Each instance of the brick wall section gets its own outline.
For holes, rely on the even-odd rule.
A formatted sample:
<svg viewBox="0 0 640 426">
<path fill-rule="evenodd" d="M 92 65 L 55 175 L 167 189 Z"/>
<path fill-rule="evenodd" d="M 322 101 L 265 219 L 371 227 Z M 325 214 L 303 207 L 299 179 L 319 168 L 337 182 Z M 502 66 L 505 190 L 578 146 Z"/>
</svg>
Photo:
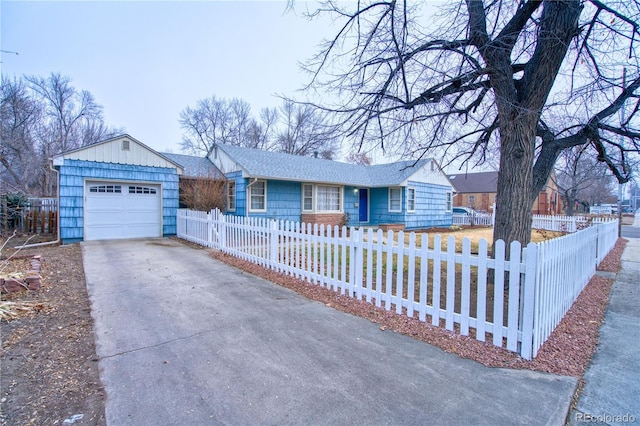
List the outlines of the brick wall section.
<svg viewBox="0 0 640 426">
<path fill-rule="evenodd" d="M 313 214 L 309 214 L 305 213 L 301 215 L 301 219 L 303 223 L 316 224 L 322 224 L 334 226 L 336 225 L 341 226 L 343 225 L 344 217 L 343 213 L 333 213 Z"/>
<path fill-rule="evenodd" d="M 13 278 L 0 278 L 0 293 L 7 293 L 25 290 L 33 290 L 31 291 L 39 290 L 41 286 L 41 278 L 40 274 L 41 270 L 41 264 L 42 260 L 40 255 L 35 255 L 30 258 L 31 269 L 25 273 L 25 278 L 21 279 Z"/>
<path fill-rule="evenodd" d="M 403 231 L 406 229 L 405 228 L 404 224 L 380 224 L 378 228 L 385 232 L 386 232 L 390 230 L 395 232 L 399 231 Z"/>
</svg>

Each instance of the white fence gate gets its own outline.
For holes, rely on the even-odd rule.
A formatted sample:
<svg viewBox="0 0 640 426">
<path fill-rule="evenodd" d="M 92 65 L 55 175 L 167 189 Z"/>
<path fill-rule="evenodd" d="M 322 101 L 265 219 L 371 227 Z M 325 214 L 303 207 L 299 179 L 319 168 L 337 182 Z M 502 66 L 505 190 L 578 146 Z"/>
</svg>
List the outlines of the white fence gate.
<svg viewBox="0 0 640 426">
<path fill-rule="evenodd" d="M 617 222 L 611 222 L 540 244 L 530 243 L 525 249 L 516 241 L 508 249 L 501 240 L 496 243 L 493 258 L 489 254 L 487 240 L 481 240 L 475 253 L 471 253 L 471 241 L 463 238 L 461 250 L 456 250 L 456 240 L 451 236 L 444 242 L 438 234 L 432 238 L 425 234 L 408 233 L 357 228 L 335 227 L 249 217 L 225 216 L 218 211 L 196 212 L 180 209 L 178 213 L 178 237 L 209 247 L 216 248 L 243 259 L 376 305 L 449 330 L 517 352 L 526 359 L 532 359 L 570 307 L 595 271 L 596 264 L 613 246 L 617 238 Z"/>
</svg>

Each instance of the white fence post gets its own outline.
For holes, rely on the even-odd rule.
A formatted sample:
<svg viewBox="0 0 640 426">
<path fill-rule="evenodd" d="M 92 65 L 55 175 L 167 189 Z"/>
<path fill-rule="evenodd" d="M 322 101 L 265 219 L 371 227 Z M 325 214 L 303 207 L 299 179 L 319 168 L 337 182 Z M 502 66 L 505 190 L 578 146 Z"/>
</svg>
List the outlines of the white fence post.
<svg viewBox="0 0 640 426">
<path fill-rule="evenodd" d="M 270 266 L 273 270 L 277 268 L 279 247 L 278 226 L 278 220 L 272 220 L 270 224 L 269 234 L 269 256 Z"/>
<path fill-rule="evenodd" d="M 209 212 L 206 217 L 207 223 L 206 221 L 207 229 L 207 247 L 212 247 L 213 243 L 213 217 L 211 212 Z"/>
<path fill-rule="evenodd" d="M 358 300 L 362 300 L 362 283 L 364 256 L 364 250 L 362 246 L 362 229 L 356 229 L 352 228 L 351 230 L 352 246 L 354 251 L 354 255 L 351 262 L 350 270 L 353 270 L 352 279 L 352 296 L 355 296 Z"/>
<path fill-rule="evenodd" d="M 221 213 L 218 217 L 219 223 L 219 234 L 220 232 L 219 240 L 218 249 L 223 250 L 227 249 L 227 235 L 226 216 L 222 214 Z"/>
<path fill-rule="evenodd" d="M 521 326 L 522 338 L 520 348 L 520 355 L 527 360 L 532 360 L 534 322 L 534 311 L 536 308 L 536 302 L 535 297 L 537 257 L 537 250 L 538 246 L 534 243 L 528 243 L 525 253 L 525 277 L 523 285 L 523 305 L 521 315 Z"/>
</svg>

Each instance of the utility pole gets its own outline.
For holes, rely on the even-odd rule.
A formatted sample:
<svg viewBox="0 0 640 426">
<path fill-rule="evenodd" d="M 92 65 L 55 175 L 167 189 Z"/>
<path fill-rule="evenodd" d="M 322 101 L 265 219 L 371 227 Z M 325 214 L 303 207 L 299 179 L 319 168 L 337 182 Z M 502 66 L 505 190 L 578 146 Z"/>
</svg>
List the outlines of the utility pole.
<svg viewBox="0 0 640 426">
<path fill-rule="evenodd" d="M 617 202 L 618 212 L 618 237 L 621 238 L 622 222 L 622 184 L 618 182 L 618 198 Z M 623 88 L 626 87 L 626 68 L 627 67 L 623 68 L 622 85 Z M 624 108 L 624 104 L 620 110 L 621 116 L 621 123 L 624 123 L 625 113 Z"/>
</svg>

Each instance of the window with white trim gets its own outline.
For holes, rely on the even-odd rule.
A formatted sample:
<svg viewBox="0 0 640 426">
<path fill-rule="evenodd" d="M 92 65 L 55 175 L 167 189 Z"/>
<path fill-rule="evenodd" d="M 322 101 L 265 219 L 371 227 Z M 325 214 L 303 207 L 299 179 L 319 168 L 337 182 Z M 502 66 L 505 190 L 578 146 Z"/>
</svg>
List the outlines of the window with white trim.
<svg viewBox="0 0 640 426">
<path fill-rule="evenodd" d="M 415 188 L 407 188 L 407 211 L 410 212 L 415 212 L 416 194 L 416 192 Z"/>
<path fill-rule="evenodd" d="M 236 182 L 231 180 L 227 182 L 227 211 L 235 211 L 236 209 Z"/>
<path fill-rule="evenodd" d="M 446 195 L 446 211 L 452 211 L 452 194 L 451 192 L 447 192 Z"/>
<path fill-rule="evenodd" d="M 250 196 L 250 211 L 255 212 L 262 212 L 266 211 L 266 181 L 262 180 L 259 180 L 251 183 L 249 188 Z"/>
<path fill-rule="evenodd" d="M 303 184 L 303 211 L 313 211 L 313 185 L 309 184 Z"/>
<path fill-rule="evenodd" d="M 316 187 L 316 194 L 317 198 L 316 203 L 316 210 L 319 212 L 337 212 L 341 211 L 341 188 L 337 186 L 320 186 L 320 185 Z"/>
<path fill-rule="evenodd" d="M 389 188 L 389 199 L 388 208 L 389 212 L 402 212 L 402 191 L 399 187 L 397 188 Z"/>
</svg>

